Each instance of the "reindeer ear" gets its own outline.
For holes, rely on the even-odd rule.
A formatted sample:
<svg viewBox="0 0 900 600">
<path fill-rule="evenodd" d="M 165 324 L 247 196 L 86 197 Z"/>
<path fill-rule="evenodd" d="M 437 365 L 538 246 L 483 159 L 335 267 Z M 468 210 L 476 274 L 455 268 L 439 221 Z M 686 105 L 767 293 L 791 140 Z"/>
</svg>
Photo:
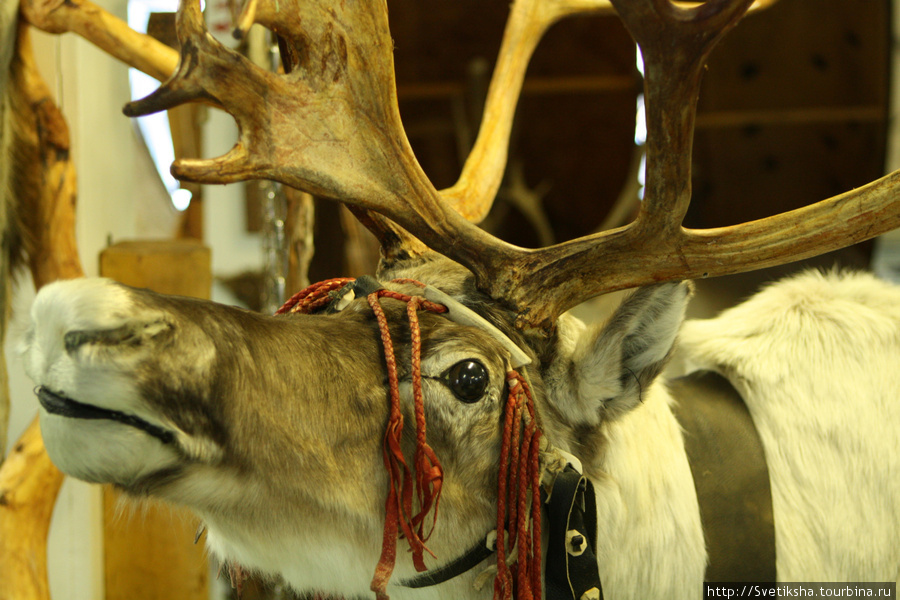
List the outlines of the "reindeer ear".
<svg viewBox="0 0 900 600">
<path fill-rule="evenodd" d="M 595 328 L 585 330 L 572 357 L 573 395 L 574 405 L 563 409 L 574 422 L 592 425 L 622 416 L 638 404 L 651 383 L 660 373 L 665 365 L 676 339 L 693 287 L 688 283 L 667 283 L 641 288 L 626 298 L 606 323 Z"/>
</svg>

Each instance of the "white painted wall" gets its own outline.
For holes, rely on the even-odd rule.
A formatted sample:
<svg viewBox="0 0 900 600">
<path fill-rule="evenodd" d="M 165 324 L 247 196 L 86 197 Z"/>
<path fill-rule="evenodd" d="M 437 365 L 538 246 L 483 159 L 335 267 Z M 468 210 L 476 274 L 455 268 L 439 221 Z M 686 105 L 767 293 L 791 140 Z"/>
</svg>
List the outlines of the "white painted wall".
<svg viewBox="0 0 900 600">
<path fill-rule="evenodd" d="M 52 36 L 34 32 L 34 44 L 40 70 L 62 108 L 70 128 L 73 156 L 78 174 L 78 204 L 76 232 L 81 260 L 88 276 L 98 275 L 98 254 L 110 241 L 171 236 L 178 219 L 130 120 L 122 115 L 121 108 L 130 99 L 126 67 L 72 34 Z M 69 479 L 65 480 L 53 517 L 49 547 L 50 584 L 52 597 L 67 600 L 100 600 L 104 597 L 102 565 L 102 509 L 100 488 Z M 205 229 L 213 252 L 213 271 L 220 276 L 260 267 L 262 260 L 258 236 L 245 234 L 242 186 L 215 186 L 206 191 Z M 34 295 L 31 277 L 26 274 L 16 283 L 13 301 L 14 312 L 6 345 L 12 399 L 10 445 L 36 416 L 37 406 L 32 382 L 25 376 L 14 347 L 27 326 L 28 310 Z M 211 110 L 204 141 L 210 156 L 227 152 L 238 135 L 230 116 Z M 125 20 L 126 0 L 94 0 L 98 5 Z"/>
</svg>

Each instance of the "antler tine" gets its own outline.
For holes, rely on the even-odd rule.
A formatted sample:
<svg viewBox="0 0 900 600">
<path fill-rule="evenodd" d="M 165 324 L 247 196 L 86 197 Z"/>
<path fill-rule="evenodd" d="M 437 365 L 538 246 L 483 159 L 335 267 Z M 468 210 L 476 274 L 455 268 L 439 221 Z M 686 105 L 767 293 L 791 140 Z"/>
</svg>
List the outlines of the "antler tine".
<svg viewBox="0 0 900 600">
<path fill-rule="evenodd" d="M 501 183 L 507 159 L 508 142 L 516 106 L 510 99 L 519 97 L 528 63 L 537 45 L 549 27 L 563 18 L 581 13 L 603 15 L 616 13 L 612 0 L 516 0 L 512 6 L 491 83 L 478 136 L 457 183 L 440 194 L 471 222 L 480 222 L 486 217 Z M 677 7 L 665 0 L 656 4 L 677 20 L 686 16 L 698 23 L 708 22 L 710 18 L 731 19 L 733 15 L 719 7 L 704 5 L 690 9 Z M 765 8 L 778 0 L 756 0 L 750 10 Z"/>
<path fill-rule="evenodd" d="M 220 58 L 224 47 L 207 35 L 199 4 L 190 0 L 182 0 L 176 18 L 176 32 L 182 45 L 181 56 L 176 68 L 170 76 L 153 94 L 141 100 L 128 103 L 123 111 L 129 116 L 138 116 L 167 109 L 180 104 L 196 100 L 214 101 L 214 95 L 209 93 L 196 81 L 198 72 L 213 66 L 210 59 Z M 203 65 L 198 59 L 207 59 Z M 186 56 L 193 60 L 183 60 Z"/>
<path fill-rule="evenodd" d="M 245 3 L 237 20 L 234 32 L 235 37 L 240 38 L 245 37 L 250 28 L 256 21 L 256 14 L 258 6 L 258 0 L 247 0 Z"/>
<path fill-rule="evenodd" d="M 669 0 L 613 0 L 620 16 L 642 50 L 645 72 L 645 99 L 647 126 L 647 168 L 645 194 L 636 224 L 649 235 L 678 236 L 691 196 L 691 154 L 696 107 L 701 77 L 707 57 L 713 46 L 743 15 L 753 0 L 710 0 L 704 4 L 688 8 L 674 4 Z"/>
<path fill-rule="evenodd" d="M 613 7 L 609 0 L 514 0 L 489 88 L 478 136 L 463 168 L 462 174 L 455 185 L 440 192 L 466 219 L 478 223 L 486 217 L 501 184 L 507 160 L 509 139 L 516 107 L 529 61 L 536 47 L 548 28 L 562 18 L 580 12 L 602 14 L 613 14 Z"/>
<path fill-rule="evenodd" d="M 530 57 L 547 29 L 561 19 L 578 13 L 613 14 L 615 10 L 611 0 L 516 0 L 512 6 L 489 90 L 478 138 L 464 166 L 462 174 L 454 186 L 442 191 L 442 196 L 470 221 L 479 222 L 487 215 L 502 179 L 507 158 L 508 141 L 516 106 L 509 98 L 518 98 Z M 679 7 L 665 0 L 653 5 L 670 20 L 693 22 L 708 29 L 713 19 L 731 21 L 742 8 L 713 1 L 697 7 Z M 752 9 L 765 8 L 777 0 L 757 0 Z"/>
<path fill-rule="evenodd" d="M 224 183 L 253 178 L 266 167 L 265 155 L 251 152 L 251 148 L 265 143 L 266 131 L 254 126 L 254 115 L 264 103 L 267 90 L 280 90 L 279 82 L 275 76 L 257 67 L 241 55 L 226 48 L 207 33 L 199 3 L 195 0 L 182 0 L 176 22 L 176 29 L 181 45 L 181 56 L 176 73 L 149 96 L 126 105 L 123 112 L 129 116 L 139 116 L 167 109 L 191 101 L 203 101 L 225 108 L 235 117 L 241 129 L 241 139 L 226 156 L 211 160 L 184 159 L 173 163 L 172 171 L 175 176 L 189 181 Z M 234 100 L 235 86 L 239 81 L 242 103 Z"/>
</svg>

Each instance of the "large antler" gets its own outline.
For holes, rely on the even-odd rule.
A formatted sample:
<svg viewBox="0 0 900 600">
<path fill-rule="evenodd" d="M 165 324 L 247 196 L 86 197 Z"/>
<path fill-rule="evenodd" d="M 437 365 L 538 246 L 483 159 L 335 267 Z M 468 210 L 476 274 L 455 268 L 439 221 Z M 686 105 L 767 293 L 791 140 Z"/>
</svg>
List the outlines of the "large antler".
<svg viewBox="0 0 900 600">
<path fill-rule="evenodd" d="M 265 177 L 389 217 L 430 247 L 470 267 L 480 288 L 519 312 L 521 326 L 551 328 L 559 313 L 599 293 L 660 281 L 728 274 L 790 262 L 869 238 L 900 225 L 900 204 L 892 196 L 898 173 L 824 202 L 763 220 L 715 230 L 685 230 L 681 224 L 690 200 L 690 164 L 693 129 L 700 78 L 710 49 L 745 13 L 752 0 L 711 0 L 702 4 L 656 0 L 612 0 L 643 52 L 648 126 L 646 195 L 637 220 L 625 227 L 536 250 L 513 247 L 483 232 L 464 217 L 477 220 L 485 213 L 497 189 L 491 182 L 505 160 L 508 126 L 527 60 L 544 30 L 560 17 L 583 10 L 602 10 L 608 4 L 600 0 L 516 0 L 489 98 L 482 145 L 475 148 L 459 184 L 442 193 L 435 189 L 417 164 L 402 128 L 397 105 L 385 1 L 279 0 L 259 0 L 254 19 L 283 37 L 299 62 L 288 75 L 265 72 L 214 41 L 206 32 L 195 0 L 183 0 L 178 23 L 183 55 L 176 75 L 149 98 L 126 107 L 129 114 L 145 114 L 191 100 L 215 100 L 236 118 L 241 140 L 227 156 L 211 160 L 180 160 L 172 166 L 176 177 L 210 184 Z"/>
</svg>

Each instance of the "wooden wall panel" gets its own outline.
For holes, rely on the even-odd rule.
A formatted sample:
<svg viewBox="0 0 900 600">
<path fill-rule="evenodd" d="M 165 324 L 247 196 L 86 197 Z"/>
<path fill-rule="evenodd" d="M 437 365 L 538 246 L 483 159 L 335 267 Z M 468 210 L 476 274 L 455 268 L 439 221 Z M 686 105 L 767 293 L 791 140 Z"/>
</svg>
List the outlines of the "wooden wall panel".
<svg viewBox="0 0 900 600">
<path fill-rule="evenodd" d="M 510 163 L 521 163 L 526 184 L 532 188 L 545 184 L 549 190 L 542 202 L 558 242 L 590 233 L 598 226 L 618 197 L 628 171 L 634 142 L 635 108 L 641 82 L 636 66 L 634 45 L 617 16 L 567 18 L 550 28 L 532 56 L 518 108 L 511 142 Z M 477 96 L 485 91 L 499 48 L 510 3 L 467 0 L 423 4 L 414 0 L 389 0 L 401 116 L 412 146 L 427 175 L 439 189 L 454 184 L 468 149 L 460 139 L 460 129 L 467 125 L 474 130 L 477 126 Z M 501 195 L 485 225 L 494 234 L 513 243 L 530 247 L 540 245 L 535 230 L 516 209 L 510 207 Z M 473 64 L 486 64 L 482 83 L 472 76 Z"/>
<path fill-rule="evenodd" d="M 885 0 L 781 0 L 766 11 L 748 16 L 712 53 L 700 97 L 694 152 L 694 200 L 685 223 L 696 228 L 728 225 L 793 209 L 859 187 L 883 174 L 888 118 L 889 3 Z"/>
</svg>

